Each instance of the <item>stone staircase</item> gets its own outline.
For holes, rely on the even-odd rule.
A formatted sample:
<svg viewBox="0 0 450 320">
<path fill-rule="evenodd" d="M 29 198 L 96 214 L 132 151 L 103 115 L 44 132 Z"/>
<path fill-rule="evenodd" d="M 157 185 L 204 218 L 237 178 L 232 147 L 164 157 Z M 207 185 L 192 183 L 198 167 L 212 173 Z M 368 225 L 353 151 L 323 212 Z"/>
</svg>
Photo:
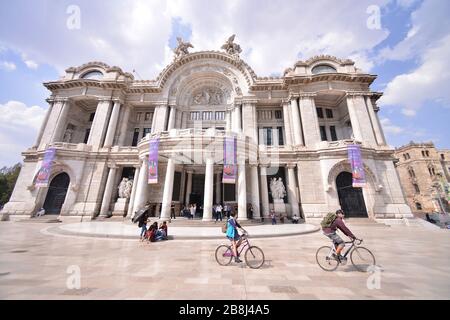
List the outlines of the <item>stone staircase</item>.
<svg viewBox="0 0 450 320">
<path fill-rule="evenodd" d="M 27 219 L 18 220 L 18 222 L 33 223 L 61 223 L 62 221 L 57 218 L 60 216 L 56 215 L 43 215 L 45 216 L 35 217 L 34 217 Z"/>
</svg>

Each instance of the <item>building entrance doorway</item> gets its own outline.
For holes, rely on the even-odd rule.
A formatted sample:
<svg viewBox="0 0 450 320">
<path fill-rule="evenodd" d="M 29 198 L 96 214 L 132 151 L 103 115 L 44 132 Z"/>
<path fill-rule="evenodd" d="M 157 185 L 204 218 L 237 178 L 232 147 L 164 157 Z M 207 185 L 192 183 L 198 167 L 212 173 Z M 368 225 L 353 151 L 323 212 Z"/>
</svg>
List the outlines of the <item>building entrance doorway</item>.
<svg viewBox="0 0 450 320">
<path fill-rule="evenodd" d="M 43 206 L 46 214 L 60 214 L 60 212 L 66 197 L 68 187 L 70 182 L 70 178 L 68 174 L 63 172 L 54 177 L 51 182 L 46 196 L 45 201 Z"/>
<path fill-rule="evenodd" d="M 347 217 L 368 217 L 364 199 L 362 191 L 362 188 L 352 188 L 352 174 L 348 172 L 341 172 L 336 179 L 336 185 L 338 193 L 339 201 L 341 207 Z"/>
</svg>

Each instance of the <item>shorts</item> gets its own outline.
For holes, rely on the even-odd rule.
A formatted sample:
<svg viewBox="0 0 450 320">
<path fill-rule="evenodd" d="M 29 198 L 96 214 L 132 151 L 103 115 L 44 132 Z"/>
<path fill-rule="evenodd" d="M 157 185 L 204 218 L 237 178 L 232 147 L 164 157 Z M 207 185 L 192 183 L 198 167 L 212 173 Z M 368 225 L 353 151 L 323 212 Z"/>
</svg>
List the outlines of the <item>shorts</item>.
<svg viewBox="0 0 450 320">
<path fill-rule="evenodd" d="M 227 236 L 227 237 L 230 241 L 235 240 L 233 241 L 237 241 L 241 238 L 240 237 L 236 232 L 234 238 L 230 237 Z"/>
<path fill-rule="evenodd" d="M 344 243 L 344 242 L 340 236 L 335 232 L 327 234 L 325 234 L 325 235 L 332 240 L 335 245 L 338 245 Z"/>
</svg>

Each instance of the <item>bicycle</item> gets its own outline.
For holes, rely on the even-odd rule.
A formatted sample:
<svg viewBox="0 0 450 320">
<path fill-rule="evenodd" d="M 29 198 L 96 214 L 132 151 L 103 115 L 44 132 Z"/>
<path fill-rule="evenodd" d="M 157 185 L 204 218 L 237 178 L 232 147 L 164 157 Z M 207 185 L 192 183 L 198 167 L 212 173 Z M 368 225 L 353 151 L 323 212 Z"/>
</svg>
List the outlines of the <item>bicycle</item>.
<svg viewBox="0 0 450 320">
<path fill-rule="evenodd" d="M 242 256 L 241 255 L 245 248 L 244 258 L 247 265 L 248 266 L 253 269 L 257 269 L 261 267 L 265 261 L 265 257 L 263 251 L 259 247 L 250 245 L 248 238 L 248 233 L 244 232 L 242 235 L 242 240 L 241 244 L 238 248 L 238 256 Z M 225 266 L 230 264 L 234 255 L 231 245 L 221 245 L 216 248 L 215 253 L 215 259 L 219 265 Z"/>
<path fill-rule="evenodd" d="M 352 244 L 345 252 L 343 256 L 345 259 L 350 253 L 350 260 L 353 265 L 358 271 L 363 272 L 368 272 L 370 267 L 375 265 L 375 258 L 371 251 L 364 247 L 359 245 L 364 241 L 361 239 L 355 239 L 352 241 L 346 241 L 345 244 Z M 328 271 L 332 271 L 336 270 L 339 264 L 345 264 L 337 257 L 335 245 L 330 246 L 323 246 L 318 249 L 316 253 L 316 260 L 318 264 L 323 270 Z"/>
</svg>

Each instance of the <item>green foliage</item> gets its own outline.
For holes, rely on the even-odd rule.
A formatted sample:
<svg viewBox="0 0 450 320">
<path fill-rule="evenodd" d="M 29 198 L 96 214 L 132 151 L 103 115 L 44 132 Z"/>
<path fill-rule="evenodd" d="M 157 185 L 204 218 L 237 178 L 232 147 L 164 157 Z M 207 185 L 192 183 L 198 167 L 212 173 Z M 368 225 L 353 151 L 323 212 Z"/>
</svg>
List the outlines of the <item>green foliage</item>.
<svg viewBox="0 0 450 320">
<path fill-rule="evenodd" d="M 21 164 L 18 163 L 11 167 L 3 167 L 0 171 L 0 206 L 2 206 L 7 202 L 8 202 L 13 190 L 21 168 Z"/>
</svg>

